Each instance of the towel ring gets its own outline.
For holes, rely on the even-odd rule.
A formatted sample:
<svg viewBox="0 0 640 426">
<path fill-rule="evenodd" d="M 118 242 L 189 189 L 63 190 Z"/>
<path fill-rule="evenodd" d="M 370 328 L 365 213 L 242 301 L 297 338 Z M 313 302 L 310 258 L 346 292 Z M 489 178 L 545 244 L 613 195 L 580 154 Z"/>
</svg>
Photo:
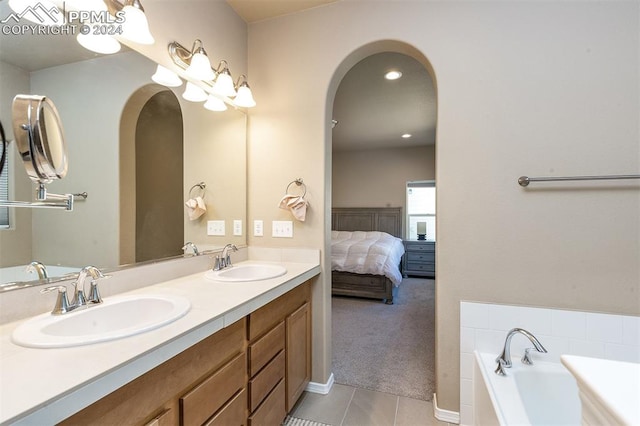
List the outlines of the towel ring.
<svg viewBox="0 0 640 426">
<path fill-rule="evenodd" d="M 205 182 L 201 182 L 192 186 L 189 191 L 189 198 L 193 198 L 192 193 L 194 189 L 198 188 L 200 189 L 199 194 L 204 200 L 205 196 L 205 190 L 206 186 Z"/>
<path fill-rule="evenodd" d="M 296 184 L 298 186 L 302 186 L 304 191 L 302 195 L 303 199 L 305 197 L 307 190 L 306 186 L 304 183 L 302 178 L 299 178 L 289 183 L 285 191 L 286 194 L 289 194 L 289 190 L 292 184 Z"/>
</svg>

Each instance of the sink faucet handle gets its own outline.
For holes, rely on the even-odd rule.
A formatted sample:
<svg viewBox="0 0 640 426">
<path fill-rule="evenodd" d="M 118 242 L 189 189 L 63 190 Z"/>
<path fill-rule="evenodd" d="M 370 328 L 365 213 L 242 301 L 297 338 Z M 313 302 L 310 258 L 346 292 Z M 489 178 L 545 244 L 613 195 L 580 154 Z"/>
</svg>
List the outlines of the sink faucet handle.
<svg viewBox="0 0 640 426">
<path fill-rule="evenodd" d="M 58 291 L 58 295 L 55 306 L 51 313 L 53 315 L 60 315 L 68 312 L 72 309 L 69 304 L 67 296 L 67 287 L 60 285 L 56 286 L 52 286 L 44 288 L 40 292 L 42 294 L 57 290 Z"/>
<path fill-rule="evenodd" d="M 536 349 L 532 347 L 530 348 L 526 348 L 522 357 L 521 362 L 524 364 L 529 365 L 533 365 L 534 363 L 530 353 L 531 350 L 535 350 Z"/>
<path fill-rule="evenodd" d="M 220 256 L 216 255 L 214 258 L 214 262 L 213 271 L 218 271 L 222 269 L 221 265 L 221 261 Z"/>
</svg>

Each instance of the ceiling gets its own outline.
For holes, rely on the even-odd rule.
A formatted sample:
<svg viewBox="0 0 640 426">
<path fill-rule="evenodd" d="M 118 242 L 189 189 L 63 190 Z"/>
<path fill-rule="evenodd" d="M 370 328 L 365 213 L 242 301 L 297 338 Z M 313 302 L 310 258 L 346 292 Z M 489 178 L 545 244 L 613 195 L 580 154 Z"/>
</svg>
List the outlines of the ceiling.
<svg viewBox="0 0 640 426">
<path fill-rule="evenodd" d="M 340 0 L 226 0 L 229 5 L 233 8 L 238 15 L 244 19 L 246 23 L 251 23 L 297 12 L 311 8 L 326 5 Z"/>
</svg>

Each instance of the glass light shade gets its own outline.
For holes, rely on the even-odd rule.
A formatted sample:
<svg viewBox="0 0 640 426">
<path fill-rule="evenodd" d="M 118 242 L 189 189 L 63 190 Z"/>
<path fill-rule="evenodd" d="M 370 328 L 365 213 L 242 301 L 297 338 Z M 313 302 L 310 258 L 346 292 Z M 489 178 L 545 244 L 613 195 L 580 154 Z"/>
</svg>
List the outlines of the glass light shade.
<svg viewBox="0 0 640 426">
<path fill-rule="evenodd" d="M 178 87 L 182 85 L 182 81 L 178 75 L 170 70 L 166 68 L 161 65 L 158 65 L 155 74 L 151 77 L 153 81 L 159 84 L 169 87 Z"/>
<path fill-rule="evenodd" d="M 212 111 L 223 111 L 227 110 L 227 107 L 223 100 L 215 96 L 211 95 L 210 94 L 207 101 L 204 105 L 204 109 L 205 108 Z"/>
<path fill-rule="evenodd" d="M 200 52 L 193 54 L 190 64 L 186 71 L 189 76 L 195 79 L 206 81 L 211 81 L 215 79 L 215 75 L 211 67 L 210 61 L 206 55 Z"/>
<path fill-rule="evenodd" d="M 232 97 L 236 95 L 236 89 L 235 91 L 233 80 L 228 70 L 224 69 L 218 76 L 213 87 L 213 91 L 227 97 Z"/>
<path fill-rule="evenodd" d="M 205 91 L 191 82 L 187 82 L 185 91 L 182 96 L 185 100 L 193 102 L 202 102 L 207 99 L 207 95 Z"/>
<path fill-rule="evenodd" d="M 235 104 L 240 107 L 246 107 L 248 108 L 256 106 L 256 103 L 252 95 L 252 93 L 249 87 L 245 82 L 237 89 L 237 95 L 234 100 Z"/>
<path fill-rule="evenodd" d="M 39 25 L 51 26 L 54 25 L 63 25 L 65 22 L 65 18 L 59 8 L 51 0 L 9 0 L 8 5 L 16 15 L 23 15 L 17 17 L 22 18 Z M 16 22 L 10 21 L 6 22 L 13 24 Z"/>
<path fill-rule="evenodd" d="M 121 50 L 121 44 L 115 39 L 108 35 L 82 34 L 80 32 L 77 36 L 78 43 L 85 48 L 91 51 L 102 54 L 112 54 Z"/>
<path fill-rule="evenodd" d="M 154 39 L 150 32 L 148 22 L 145 14 L 142 10 L 130 5 L 128 5 L 123 7 L 124 16 L 123 31 L 122 37 L 131 41 L 141 44 L 150 45 L 154 43 Z"/>
</svg>

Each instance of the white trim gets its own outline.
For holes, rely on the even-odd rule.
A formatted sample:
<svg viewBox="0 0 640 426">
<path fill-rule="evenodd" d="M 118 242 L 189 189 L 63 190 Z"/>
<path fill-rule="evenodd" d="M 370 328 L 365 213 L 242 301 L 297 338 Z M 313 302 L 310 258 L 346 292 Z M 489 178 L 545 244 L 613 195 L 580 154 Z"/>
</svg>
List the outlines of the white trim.
<svg viewBox="0 0 640 426">
<path fill-rule="evenodd" d="M 308 392 L 326 395 L 329 393 L 334 383 L 334 375 L 335 374 L 331 373 L 327 383 L 309 382 L 305 390 Z"/>
<path fill-rule="evenodd" d="M 460 424 L 460 416 L 459 412 L 456 412 L 438 408 L 437 401 L 437 397 L 434 392 L 433 397 L 434 417 L 439 420 L 445 422 L 456 424 Z"/>
</svg>

